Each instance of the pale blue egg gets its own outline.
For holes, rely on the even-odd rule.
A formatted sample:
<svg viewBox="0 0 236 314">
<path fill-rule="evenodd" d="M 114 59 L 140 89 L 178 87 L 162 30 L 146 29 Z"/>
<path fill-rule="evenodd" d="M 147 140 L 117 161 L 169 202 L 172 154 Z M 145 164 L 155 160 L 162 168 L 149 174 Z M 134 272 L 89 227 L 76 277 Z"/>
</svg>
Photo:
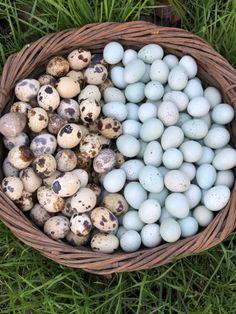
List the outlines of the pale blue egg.
<svg viewBox="0 0 236 314">
<path fill-rule="evenodd" d="M 144 98 L 145 97 L 144 92 L 145 84 L 141 82 L 137 82 L 137 83 L 130 84 L 126 87 L 125 91 L 125 95 L 128 101 L 133 103 L 137 103 L 141 102 Z"/>
<path fill-rule="evenodd" d="M 128 230 L 132 230 L 139 231 L 143 228 L 144 224 L 144 223 L 140 218 L 138 212 L 139 211 L 133 210 L 129 210 L 128 212 L 124 214 L 123 219 L 123 226 Z"/>
<path fill-rule="evenodd" d="M 169 69 L 171 69 L 175 66 L 178 65 L 179 61 L 177 57 L 177 56 L 170 54 L 166 55 L 163 59 L 163 61 L 168 65 Z"/>
<path fill-rule="evenodd" d="M 168 195 L 165 201 L 165 205 L 166 209 L 173 217 L 180 218 L 185 218 L 189 213 L 189 206 L 188 201 L 185 195 L 180 193 L 172 193 Z"/>
<path fill-rule="evenodd" d="M 115 64 L 121 61 L 123 57 L 124 53 L 124 51 L 123 47 L 120 43 L 116 42 L 111 42 L 107 44 L 106 44 L 103 50 L 103 57 L 105 61 L 109 64 Z"/>
<path fill-rule="evenodd" d="M 146 120 L 142 125 L 140 131 L 140 137 L 143 141 L 148 142 L 158 139 L 162 134 L 164 130 L 164 128 L 163 124 L 160 120 L 155 118 L 153 118 Z"/>
<path fill-rule="evenodd" d="M 187 98 L 192 99 L 196 97 L 203 96 L 204 93 L 203 88 L 201 83 L 202 82 L 197 79 L 196 78 L 194 79 L 190 79 L 187 84 L 184 90 L 184 93 L 189 97 Z"/>
<path fill-rule="evenodd" d="M 137 138 L 139 138 L 140 129 L 141 127 L 141 123 L 135 120 L 128 120 L 130 119 L 126 120 L 122 123 L 122 126 L 123 134 L 128 134 L 133 136 Z"/>
<path fill-rule="evenodd" d="M 212 187 L 216 179 L 216 169 L 210 164 L 202 164 L 197 168 L 196 175 L 196 181 L 200 188 L 204 189 L 208 189 Z"/>
<path fill-rule="evenodd" d="M 133 136 L 126 134 L 128 135 L 122 135 L 118 137 L 116 141 L 116 145 L 121 154 L 127 157 L 131 157 L 129 158 L 135 157 L 138 153 L 140 149 L 140 144 L 138 140 Z"/>
<path fill-rule="evenodd" d="M 146 191 L 150 192 L 157 193 L 161 192 L 164 187 L 164 182 L 163 177 L 157 168 L 149 165 L 142 168 L 139 174 L 139 181 L 140 183 Z"/>
<path fill-rule="evenodd" d="M 161 84 L 165 84 L 167 82 L 169 73 L 169 68 L 167 64 L 162 60 L 158 60 L 157 58 L 152 64 L 150 70 L 150 77 L 152 81 L 157 81 L 161 83 Z"/>
<path fill-rule="evenodd" d="M 122 250 L 126 252 L 133 252 L 138 250 L 141 245 L 141 238 L 138 232 L 134 230 L 129 230 L 123 234 L 120 239 L 120 245 Z"/>
<path fill-rule="evenodd" d="M 163 151 L 161 146 L 159 142 L 157 141 L 152 141 L 148 143 L 144 152 L 143 157 L 144 163 L 147 165 L 152 165 L 157 167 L 161 165 L 162 161 Z"/>
<path fill-rule="evenodd" d="M 133 159 L 126 161 L 122 164 L 121 169 L 122 169 L 126 172 L 126 176 L 127 180 L 138 180 L 140 170 L 145 166 L 143 162 L 141 160 L 137 159 Z"/>
<path fill-rule="evenodd" d="M 188 76 L 185 70 L 186 69 L 181 66 L 177 65 L 170 71 L 168 78 L 168 83 L 172 90 L 183 90 L 186 86 L 188 82 Z"/>
<path fill-rule="evenodd" d="M 131 61 L 125 66 L 123 75 L 124 79 L 124 80 L 127 84 L 131 84 L 137 82 L 142 78 L 144 74 L 146 69 L 145 64 L 142 60 L 138 59 L 135 59 Z"/>
<path fill-rule="evenodd" d="M 193 210 L 193 216 L 197 221 L 200 226 L 205 227 L 212 221 L 214 217 L 214 213 L 205 207 L 206 206 L 201 205 L 197 207 Z"/>
<path fill-rule="evenodd" d="M 106 174 L 103 181 L 103 185 L 106 191 L 110 192 L 111 193 L 115 193 L 121 190 L 123 187 L 125 183 L 126 179 L 126 174 L 124 170 L 120 169 L 116 169 L 112 170 Z"/>
<path fill-rule="evenodd" d="M 154 60 L 158 59 L 162 59 L 164 52 L 161 46 L 157 44 L 148 44 L 141 48 L 138 53 L 138 58 L 144 61 L 145 63 L 152 64 Z"/>
<path fill-rule="evenodd" d="M 151 193 L 153 192 L 149 193 L 149 194 L 148 198 L 150 199 L 154 199 L 158 201 L 161 206 L 163 206 L 165 202 L 165 200 L 169 192 L 168 191 L 165 187 L 158 193 Z"/>
<path fill-rule="evenodd" d="M 138 114 L 139 106 L 137 104 L 131 103 L 127 103 L 126 106 L 128 114 L 127 115 L 127 119 L 134 120 L 139 120 Z"/>
<path fill-rule="evenodd" d="M 127 110 L 126 106 L 122 103 L 118 102 L 110 102 L 106 104 L 102 107 L 102 110 L 103 114 L 107 117 L 111 117 L 117 119 L 118 121 L 122 121 L 126 119 L 127 115 Z"/>
<path fill-rule="evenodd" d="M 134 50 L 132 49 L 129 49 L 125 50 L 122 61 L 123 65 L 125 66 L 130 62 L 135 59 L 137 59 L 137 57 L 138 53 Z"/>
<path fill-rule="evenodd" d="M 178 220 L 179 226 L 180 224 L 181 232 L 181 236 L 185 238 L 193 235 L 197 233 L 198 229 L 198 223 L 196 219 L 192 217 L 188 217 Z"/>
<path fill-rule="evenodd" d="M 140 139 L 139 138 L 140 148 L 140 149 L 137 155 L 138 158 L 143 158 L 144 153 L 147 145 L 148 145 L 148 143 L 143 141 Z"/>
<path fill-rule="evenodd" d="M 110 74 L 112 82 L 116 87 L 122 89 L 126 88 L 127 84 L 124 79 L 124 68 L 120 66 L 116 66 L 112 68 Z"/>
<path fill-rule="evenodd" d="M 135 209 L 138 209 L 142 202 L 147 199 L 147 193 L 146 191 L 139 182 L 131 182 L 127 184 L 124 189 L 124 196 L 126 200 L 131 207 Z"/>
<path fill-rule="evenodd" d="M 181 230 L 180 226 L 176 220 L 172 218 L 167 218 L 163 220 L 160 226 L 160 234 L 163 240 L 170 243 L 176 242 L 180 237 L 181 235 Z"/>
<path fill-rule="evenodd" d="M 150 248 L 153 247 L 155 247 L 161 243 L 162 239 L 160 233 L 160 228 L 158 224 L 148 224 L 144 226 L 141 231 L 141 237 L 143 245 Z"/>
<path fill-rule="evenodd" d="M 150 71 L 151 65 L 145 63 L 145 68 L 146 68 L 144 73 L 141 79 L 139 80 L 144 83 L 148 83 L 150 80 Z"/>
<path fill-rule="evenodd" d="M 139 106 L 138 113 L 139 120 L 142 122 L 146 121 L 148 119 L 152 118 L 156 118 L 157 116 L 157 108 L 155 104 L 146 102 Z"/>
<path fill-rule="evenodd" d="M 144 91 L 146 97 L 151 100 L 156 101 L 161 99 L 164 94 L 164 88 L 162 84 L 160 82 L 156 81 L 150 81 L 150 82 L 146 84 Z"/>
<path fill-rule="evenodd" d="M 124 104 L 126 103 L 126 99 L 124 93 L 119 89 L 115 87 L 107 87 L 104 91 L 103 95 L 104 101 L 105 103 L 112 102 L 120 102 Z"/>
</svg>

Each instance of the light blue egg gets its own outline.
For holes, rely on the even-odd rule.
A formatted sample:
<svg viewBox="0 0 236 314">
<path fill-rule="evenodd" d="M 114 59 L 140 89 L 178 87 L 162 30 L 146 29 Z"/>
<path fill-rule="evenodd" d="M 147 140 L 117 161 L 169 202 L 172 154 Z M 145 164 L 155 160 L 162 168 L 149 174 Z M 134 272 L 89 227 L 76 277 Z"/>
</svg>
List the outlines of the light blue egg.
<svg viewBox="0 0 236 314">
<path fill-rule="evenodd" d="M 134 120 L 139 120 L 138 114 L 139 106 L 137 104 L 131 103 L 127 103 L 126 106 L 128 114 L 127 115 L 127 119 Z"/>
<path fill-rule="evenodd" d="M 133 103 L 137 103 L 141 102 L 144 98 L 145 97 L 144 92 L 145 84 L 141 82 L 137 82 L 137 83 L 130 84 L 126 87 L 125 91 L 125 95 L 128 101 Z"/>
<path fill-rule="evenodd" d="M 153 166 L 149 166 L 149 165 L 142 168 L 139 174 L 139 181 L 140 183 L 146 191 L 154 193 L 158 193 L 161 192 L 164 187 L 164 182 L 163 177 L 157 168 Z"/>
<path fill-rule="evenodd" d="M 196 175 L 197 184 L 198 184 L 200 188 L 204 189 L 208 189 L 212 187 L 216 179 L 216 169 L 210 164 L 202 164 L 197 168 Z"/>
<path fill-rule="evenodd" d="M 124 53 L 124 51 L 123 47 L 120 43 L 116 42 L 111 42 L 107 44 L 106 44 L 103 50 L 103 57 L 105 61 L 109 64 L 115 64 L 121 61 L 123 57 Z"/>
<path fill-rule="evenodd" d="M 147 165 L 152 165 L 157 167 L 161 165 L 162 161 L 163 151 L 161 146 L 159 142 L 157 141 L 152 141 L 148 143 L 144 152 L 143 157 L 144 163 Z"/>
<path fill-rule="evenodd" d="M 138 153 L 140 149 L 140 144 L 138 140 L 133 136 L 129 135 L 122 135 L 118 137 L 116 141 L 116 145 L 121 154 L 125 156 L 130 158 L 135 157 Z"/>
<path fill-rule="evenodd" d="M 142 220 L 141 220 L 139 216 L 138 211 L 134 210 L 129 210 L 128 212 L 124 214 L 123 219 L 123 226 L 128 230 L 132 230 L 139 231 L 143 228 L 144 224 Z"/>
<path fill-rule="evenodd" d="M 146 69 L 145 64 L 142 60 L 138 59 L 134 59 L 125 66 L 123 76 L 124 74 L 124 80 L 127 84 L 131 84 L 137 82 L 142 78 L 144 74 Z"/>
<path fill-rule="evenodd" d="M 116 87 L 122 89 L 126 88 L 127 84 L 124 79 L 124 68 L 120 66 L 116 66 L 112 68 L 110 74 L 112 82 Z"/>
<path fill-rule="evenodd" d="M 156 81 L 150 81 L 150 82 L 146 84 L 144 91 L 146 97 L 151 100 L 156 101 L 161 99 L 164 94 L 164 88 L 162 84 L 160 82 Z"/>
<path fill-rule="evenodd" d="M 193 235 L 197 233 L 198 229 L 198 223 L 196 219 L 192 217 L 188 217 L 178 220 L 179 226 L 180 224 L 181 232 L 181 236 L 185 238 Z"/>
<path fill-rule="evenodd" d="M 150 77 L 152 81 L 157 81 L 161 83 L 161 84 L 165 84 L 166 83 L 168 79 L 169 69 L 168 65 L 162 60 L 158 60 L 158 59 L 152 63 L 150 71 Z"/>
<path fill-rule="evenodd" d="M 180 219 L 185 217 L 188 216 L 189 212 L 189 205 L 186 196 L 181 193 L 172 193 L 168 195 L 165 201 L 165 206 L 167 210 L 172 216 Z"/>
<path fill-rule="evenodd" d="M 196 79 L 190 79 L 187 84 L 184 90 L 184 93 L 189 97 L 187 98 L 192 99 L 196 97 L 203 96 L 204 92 L 201 82 L 195 78 Z"/>
<path fill-rule="evenodd" d="M 106 174 L 103 181 L 103 185 L 106 191 L 110 192 L 111 193 L 115 193 L 121 190 L 123 187 L 125 183 L 126 179 L 126 174 L 124 170 L 120 169 L 116 169 L 112 170 Z"/>
<path fill-rule="evenodd" d="M 126 99 L 124 93 L 119 89 L 115 87 L 107 87 L 104 91 L 103 95 L 104 101 L 105 103 L 112 102 L 120 102 L 124 104 L 126 103 Z"/>
<path fill-rule="evenodd" d="M 158 59 L 162 59 L 164 52 L 161 46 L 157 44 L 148 44 L 141 48 L 138 53 L 138 58 L 144 61 L 145 63 L 152 64 L 154 60 Z"/>
<path fill-rule="evenodd" d="M 138 112 L 139 120 L 142 122 L 146 121 L 148 119 L 152 118 L 156 118 L 157 116 L 157 108 L 155 104 L 146 102 L 139 106 Z"/>
<path fill-rule="evenodd" d="M 130 62 L 135 59 L 137 59 L 137 52 L 135 50 L 131 49 L 126 49 L 128 50 L 125 50 L 122 61 L 123 65 L 125 66 Z"/>
<path fill-rule="evenodd" d="M 175 242 L 180 238 L 181 234 L 181 229 L 179 224 L 175 219 L 171 218 L 167 218 L 163 220 L 160 226 L 160 234 L 164 241 L 171 243 Z"/>
<path fill-rule="evenodd" d="M 122 169 L 126 172 L 126 176 L 127 180 L 138 180 L 140 170 L 145 166 L 143 162 L 141 160 L 137 159 L 133 159 L 126 161 L 122 164 L 121 169 Z"/>
<path fill-rule="evenodd" d="M 126 120 L 122 123 L 122 126 L 123 134 L 128 134 L 133 136 L 137 138 L 139 138 L 140 129 L 141 127 L 141 123 L 135 120 L 128 120 L 130 119 Z"/>
<path fill-rule="evenodd" d="M 124 196 L 126 200 L 131 207 L 135 209 L 138 209 L 143 202 L 147 199 L 147 193 L 146 191 L 139 182 L 131 182 L 127 184 L 124 189 Z"/>
<path fill-rule="evenodd" d="M 160 233 L 160 228 L 158 224 L 154 224 L 154 223 L 152 224 L 148 224 L 143 227 L 141 231 L 141 237 L 143 245 L 150 248 L 153 247 L 155 247 L 161 243 L 162 239 Z"/>
<path fill-rule="evenodd" d="M 134 230 L 129 230 L 123 234 L 120 239 L 120 245 L 122 250 L 126 252 L 134 252 L 138 250 L 141 245 L 141 238 L 138 232 Z"/>
<path fill-rule="evenodd" d="M 127 111 L 126 107 L 123 103 L 117 102 L 110 102 L 106 104 L 102 107 L 102 110 L 103 114 L 107 117 L 111 117 L 117 119 L 118 121 L 122 121 L 126 119 L 127 115 Z"/>
<path fill-rule="evenodd" d="M 148 144 L 148 143 L 143 141 L 140 139 L 139 138 L 140 148 L 140 149 L 137 155 L 138 158 L 143 158 L 144 152 L 146 148 L 146 147 Z"/>
<path fill-rule="evenodd" d="M 144 83 L 148 83 L 150 80 L 150 70 L 151 66 L 150 64 L 146 64 L 145 62 L 145 67 L 146 67 L 145 71 L 141 79 L 139 80 Z"/>
<path fill-rule="evenodd" d="M 153 118 L 146 120 L 142 125 L 140 131 L 140 137 L 143 141 L 148 142 L 158 139 L 162 134 L 164 130 L 164 128 L 163 124 L 160 120 L 155 118 Z"/>
</svg>

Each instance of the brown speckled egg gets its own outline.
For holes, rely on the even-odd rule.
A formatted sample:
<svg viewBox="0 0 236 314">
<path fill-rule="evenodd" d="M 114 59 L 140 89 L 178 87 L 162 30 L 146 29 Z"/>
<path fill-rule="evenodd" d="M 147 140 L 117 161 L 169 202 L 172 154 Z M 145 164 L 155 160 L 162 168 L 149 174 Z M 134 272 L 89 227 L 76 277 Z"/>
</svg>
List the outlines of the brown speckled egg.
<svg viewBox="0 0 236 314">
<path fill-rule="evenodd" d="M 23 145 L 28 146 L 29 144 L 29 138 L 27 134 L 23 132 L 21 133 L 15 137 L 11 137 L 9 138 L 3 137 L 3 142 L 5 147 L 9 150 L 10 150 L 14 147 L 19 145 Z"/>
<path fill-rule="evenodd" d="M 65 203 L 64 199 L 55 194 L 50 187 L 41 186 L 37 191 L 37 196 L 39 204 L 46 210 L 49 212 L 54 213 L 62 211 L 62 210 L 64 207 Z"/>
<path fill-rule="evenodd" d="M 119 240 L 116 236 L 112 234 L 102 233 L 97 233 L 92 237 L 90 245 L 91 245 L 91 249 L 94 251 L 108 254 L 112 253 L 118 248 L 119 244 Z"/>
<path fill-rule="evenodd" d="M 79 150 L 80 149 L 76 150 L 75 151 L 77 158 L 77 167 L 87 171 L 88 172 L 89 172 L 92 165 L 92 159 L 85 153 L 80 152 Z"/>
<path fill-rule="evenodd" d="M 53 192 L 59 196 L 64 197 L 69 197 L 73 195 L 77 192 L 80 187 L 80 183 L 79 179 L 76 174 L 75 174 L 71 172 L 65 172 L 55 179 L 52 184 L 52 188 Z"/>
<path fill-rule="evenodd" d="M 70 68 L 73 70 L 81 70 L 85 68 L 90 63 L 91 59 L 91 52 L 82 48 L 81 48 L 73 50 L 70 54 L 69 54 L 67 58 L 70 65 Z"/>
<path fill-rule="evenodd" d="M 70 197 L 66 199 L 64 208 L 62 208 L 64 209 L 60 212 L 64 215 L 68 217 L 70 217 L 77 212 L 74 210 L 73 209 L 71 206 L 71 201 L 72 197 Z"/>
<path fill-rule="evenodd" d="M 18 199 L 22 196 L 23 188 L 23 184 L 19 177 L 10 176 L 5 178 L 4 178 L 2 182 L 2 188 L 4 193 L 13 201 Z"/>
<path fill-rule="evenodd" d="M 68 72 L 66 76 L 71 77 L 74 81 L 78 81 L 81 85 L 82 84 L 84 80 L 84 76 L 83 72 L 79 71 L 72 70 Z"/>
<path fill-rule="evenodd" d="M 93 209 L 91 213 L 91 220 L 93 225 L 98 229 L 105 232 L 109 232 L 117 229 L 118 225 L 118 221 L 116 216 L 108 209 L 104 207 L 97 207 Z"/>
<path fill-rule="evenodd" d="M 46 67 L 46 73 L 56 77 L 61 77 L 66 75 L 69 71 L 69 63 L 66 59 L 61 56 L 57 56 L 53 58 L 48 62 L 48 63 Z"/>
<path fill-rule="evenodd" d="M 54 180 L 60 175 L 61 175 L 61 172 L 57 170 L 52 174 L 52 175 L 46 178 L 43 178 L 43 184 L 48 187 L 51 187 Z"/>
<path fill-rule="evenodd" d="M 3 115 L 0 119 L 0 133 L 1 133 L 6 137 L 15 137 L 21 133 L 24 129 L 26 124 L 26 118 L 25 114 L 19 113 L 11 112 Z"/>
<path fill-rule="evenodd" d="M 86 123 L 94 122 L 98 117 L 101 111 L 101 107 L 100 105 L 95 99 L 91 98 L 84 99 L 86 100 L 81 101 L 79 106 L 81 115 L 81 120 Z"/>
<path fill-rule="evenodd" d="M 95 193 L 97 197 L 99 197 L 101 193 L 101 188 L 96 183 L 90 182 L 92 183 L 88 183 L 86 187 L 90 189 Z"/>
<path fill-rule="evenodd" d="M 32 167 L 28 167 L 28 168 L 21 170 L 19 174 L 19 177 L 23 183 L 24 189 L 26 191 L 32 193 L 36 191 L 42 184 L 42 179 L 38 176 L 37 176 Z"/>
<path fill-rule="evenodd" d="M 100 133 L 100 134 L 109 139 L 114 139 L 118 137 L 122 134 L 122 127 L 121 123 L 117 120 L 113 118 L 109 117 L 101 118 L 100 118 L 97 123 L 98 129 Z"/>
<path fill-rule="evenodd" d="M 82 89 L 79 95 L 78 100 L 80 102 L 88 98 L 92 98 L 99 102 L 101 99 L 101 93 L 99 89 L 96 85 L 88 85 L 83 89 Z"/>
<path fill-rule="evenodd" d="M 66 76 L 64 77 L 59 78 L 57 83 L 55 86 L 57 90 L 57 91 L 62 98 L 72 98 L 76 96 L 80 93 L 80 84 L 79 82 L 72 79 L 71 77 Z"/>
<path fill-rule="evenodd" d="M 61 128 L 57 136 L 57 140 L 58 144 L 61 148 L 73 148 L 79 144 L 81 140 L 82 136 L 82 133 L 79 125 L 71 123 L 70 124 L 68 123 Z"/>
<path fill-rule="evenodd" d="M 68 121 L 71 122 L 77 122 L 79 119 L 80 115 L 80 111 L 78 102 L 73 99 L 66 99 L 68 98 L 61 100 L 59 107 L 57 109 L 57 113 L 62 117 Z"/>
<path fill-rule="evenodd" d="M 29 214 L 31 219 L 37 226 L 42 227 L 49 218 L 51 218 L 51 216 L 43 207 L 38 204 L 35 204 L 33 208 L 31 209 Z"/>
<path fill-rule="evenodd" d="M 45 222 L 44 227 L 44 231 L 47 235 L 56 240 L 61 239 L 65 237 L 69 231 L 70 227 L 69 226 L 69 221 L 67 217 L 62 216 L 58 215 L 50 218 Z"/>
<path fill-rule="evenodd" d="M 24 80 L 20 80 L 15 86 L 15 94 L 18 99 L 22 101 L 27 102 L 36 97 L 38 93 L 40 86 L 39 82 L 37 80 L 33 79 L 22 79 Z"/>
<path fill-rule="evenodd" d="M 42 133 L 44 134 L 40 134 L 33 138 L 33 139 L 30 145 L 30 148 L 35 156 L 38 156 L 44 153 L 53 154 L 55 151 L 57 147 L 57 142 L 56 137 L 48 133 Z"/>
<path fill-rule="evenodd" d="M 32 209 L 34 205 L 32 193 L 25 191 L 24 192 L 23 190 L 22 195 L 19 199 L 15 201 L 16 205 L 23 211 L 28 211 Z"/>
<path fill-rule="evenodd" d="M 71 171 L 72 170 L 76 167 L 77 163 L 77 159 L 76 155 L 72 150 L 66 149 L 62 149 L 57 153 L 55 157 L 57 164 L 57 169 L 63 172 Z"/>
<path fill-rule="evenodd" d="M 16 112 L 24 114 L 28 113 L 27 112 L 27 110 L 32 108 L 30 104 L 29 104 L 25 102 L 19 101 L 14 103 L 13 103 L 10 108 L 10 112 Z"/>
<path fill-rule="evenodd" d="M 56 170 L 56 166 L 57 166 L 55 158 L 52 155 L 48 154 L 43 154 L 41 155 L 36 157 L 34 160 L 32 165 L 35 172 L 40 178 L 44 178 L 49 177 L 54 174 L 54 173 Z"/>
<path fill-rule="evenodd" d="M 116 193 L 109 193 L 103 198 L 102 202 L 102 206 L 106 207 L 107 208 L 113 213 L 118 216 L 127 212 L 128 210 L 128 204 L 122 194 Z"/>
<path fill-rule="evenodd" d="M 106 81 L 108 74 L 107 70 L 105 66 L 101 64 L 94 64 L 96 65 L 92 65 L 85 70 L 84 75 L 85 80 L 88 84 L 99 85 Z"/>
<path fill-rule="evenodd" d="M 42 85 L 40 89 L 37 97 L 38 103 L 38 105 L 47 111 L 53 112 L 59 105 L 60 101 L 60 97 L 57 91 L 53 86 L 49 85 Z"/>
<path fill-rule="evenodd" d="M 69 244 L 73 246 L 79 247 L 85 245 L 89 241 L 90 235 L 88 234 L 84 236 L 77 235 L 75 234 L 71 231 L 70 230 L 66 236 L 66 239 Z"/>
<path fill-rule="evenodd" d="M 116 160 L 116 156 L 113 150 L 111 149 L 102 149 L 99 154 L 94 158 L 93 162 L 93 166 L 94 170 L 98 173 L 103 173 L 107 172 L 112 169 L 115 165 Z"/>
<path fill-rule="evenodd" d="M 31 163 L 34 157 L 32 152 L 29 147 L 22 145 L 18 146 L 16 146 L 12 148 L 9 152 L 7 157 L 9 161 L 15 168 L 19 169 L 23 169 L 29 166 Z"/>
<path fill-rule="evenodd" d="M 88 235 L 90 232 L 92 228 L 92 224 L 90 219 L 88 215 L 84 213 L 80 214 L 76 213 L 77 214 L 73 214 L 70 220 L 70 227 L 71 231 L 77 235 L 84 236 Z"/>
<path fill-rule="evenodd" d="M 57 135 L 59 131 L 67 122 L 67 120 L 66 119 L 62 117 L 58 114 L 52 113 L 54 114 L 49 114 L 49 118 L 48 125 L 47 127 L 49 132 L 52 134 Z"/>
<path fill-rule="evenodd" d="M 103 91 L 104 92 L 106 88 L 111 87 L 113 87 L 114 86 L 111 80 L 107 78 L 99 87 L 100 89 L 100 91 L 103 95 Z"/>
<path fill-rule="evenodd" d="M 40 132 L 47 127 L 48 123 L 48 115 L 46 111 L 42 108 L 38 107 L 37 107 L 30 109 L 27 113 L 28 121 L 28 125 L 31 130 L 36 133 L 38 133 Z"/>
<path fill-rule="evenodd" d="M 19 174 L 19 169 L 15 168 L 9 161 L 6 157 L 3 162 L 2 168 L 3 172 L 3 173 L 6 177 L 9 176 L 18 176 Z"/>
<path fill-rule="evenodd" d="M 87 154 L 90 158 L 95 158 L 93 157 L 97 156 L 101 149 L 101 144 L 99 138 L 100 137 L 96 134 L 89 134 L 85 136 L 84 136 L 81 141 L 80 144 L 80 152 Z"/>
<path fill-rule="evenodd" d="M 57 81 L 57 79 L 56 78 L 49 74 L 45 74 L 41 75 L 38 79 L 38 80 L 41 86 L 44 85 L 48 85 L 55 86 L 55 85 Z"/>
<path fill-rule="evenodd" d="M 76 211 L 78 213 L 82 213 L 87 212 L 94 208 L 96 204 L 97 200 L 97 198 L 95 192 L 88 188 L 80 188 L 78 192 L 72 197 L 71 201 L 71 205 L 72 209 Z"/>
</svg>

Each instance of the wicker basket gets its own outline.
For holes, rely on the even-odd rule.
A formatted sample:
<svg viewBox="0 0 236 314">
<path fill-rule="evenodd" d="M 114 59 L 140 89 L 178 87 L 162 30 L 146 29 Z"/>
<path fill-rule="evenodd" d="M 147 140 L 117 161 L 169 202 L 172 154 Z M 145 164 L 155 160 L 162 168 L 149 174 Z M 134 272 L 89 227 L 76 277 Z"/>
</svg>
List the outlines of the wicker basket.
<svg viewBox="0 0 236 314">
<path fill-rule="evenodd" d="M 14 99 L 13 89 L 16 82 L 21 79 L 38 74 L 48 60 L 55 55 L 63 55 L 78 47 L 82 47 L 96 51 L 101 51 L 105 44 L 110 41 L 120 41 L 125 47 L 139 48 L 148 43 L 158 43 L 168 52 L 180 56 L 184 54 L 190 54 L 198 61 L 199 69 L 199 77 L 207 84 L 215 86 L 221 90 L 225 101 L 236 107 L 236 72 L 223 57 L 214 50 L 202 39 L 182 29 L 160 27 L 145 22 L 109 23 L 87 25 L 81 28 L 67 30 L 62 32 L 48 35 L 24 47 L 20 52 L 9 57 L 4 67 L 0 83 L 0 111 L 7 111 Z M 179 257 L 201 252 L 223 241 L 236 228 L 236 185 L 234 185 L 230 201 L 226 207 L 218 213 L 208 227 L 196 235 L 189 238 L 180 240 L 173 244 L 164 244 L 152 249 L 142 249 L 133 253 L 126 253 L 120 252 L 110 255 L 93 252 L 87 248 L 75 248 L 63 242 L 58 242 L 51 239 L 31 223 L 25 215 L 0 190 L 0 218 L 7 227 L 23 242 L 39 251 L 44 255 L 58 263 L 74 268 L 80 268 L 88 272 L 105 275 L 117 272 L 126 272 L 151 268 L 168 263 L 175 257 Z M 234 120 L 230 128 L 232 143 L 235 147 L 236 124 Z M 2 155 L 6 154 L 2 147 Z"/>
</svg>

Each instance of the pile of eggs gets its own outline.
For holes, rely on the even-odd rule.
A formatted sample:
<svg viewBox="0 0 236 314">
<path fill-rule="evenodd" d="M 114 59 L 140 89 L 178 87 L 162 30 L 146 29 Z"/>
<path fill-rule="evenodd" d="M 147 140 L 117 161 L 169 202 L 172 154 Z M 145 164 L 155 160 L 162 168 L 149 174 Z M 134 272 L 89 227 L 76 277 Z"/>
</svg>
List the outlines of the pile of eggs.
<svg viewBox="0 0 236 314">
<path fill-rule="evenodd" d="M 125 50 L 119 42 L 110 42 L 104 47 L 103 54 L 94 54 L 82 48 L 72 51 L 67 57 L 57 56 L 51 59 L 46 66 L 46 71 L 36 79 L 28 77 L 16 83 L 15 90 L 16 102 L 11 105 L 10 111 L 0 118 L 0 131 L 3 136 L 3 144 L 9 152 L 3 163 L 2 190 L 34 223 L 53 239 L 65 241 L 75 246 L 90 245 L 92 250 L 111 254 L 120 247 L 125 252 L 136 252 L 142 246 L 150 248 L 165 242 L 171 243 L 195 234 L 210 223 L 217 212 L 226 206 L 230 198 L 230 189 L 235 182 L 233 169 L 236 165 L 236 150 L 229 144 L 230 134 L 225 126 L 234 119 L 233 107 L 223 102 L 220 90 L 210 86 L 204 89 L 197 75 L 198 65 L 192 56 L 185 55 L 180 59 L 171 54 L 164 55 L 162 47 L 156 44 L 149 44 L 136 51 L 132 49 Z"/>
</svg>

